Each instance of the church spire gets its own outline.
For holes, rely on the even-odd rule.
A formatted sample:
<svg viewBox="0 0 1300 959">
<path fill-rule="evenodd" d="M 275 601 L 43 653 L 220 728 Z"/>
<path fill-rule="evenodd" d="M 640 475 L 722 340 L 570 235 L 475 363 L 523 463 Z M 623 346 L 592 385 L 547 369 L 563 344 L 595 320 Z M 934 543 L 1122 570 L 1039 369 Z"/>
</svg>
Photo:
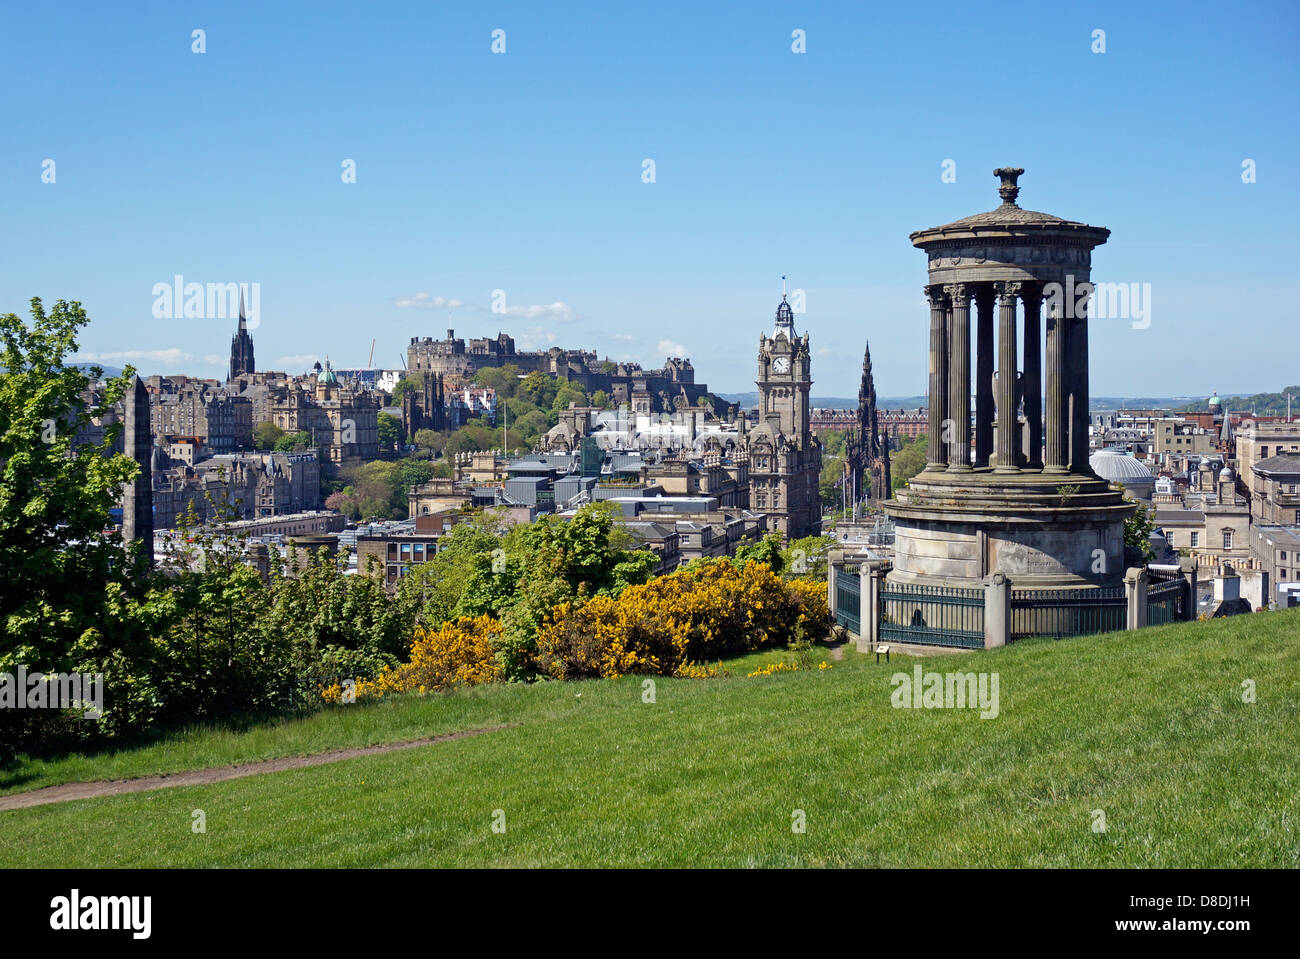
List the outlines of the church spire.
<svg viewBox="0 0 1300 959">
<path fill-rule="evenodd" d="M 237 377 L 254 373 L 256 369 L 254 355 L 253 343 L 247 328 L 247 320 L 242 286 L 240 292 L 239 310 L 237 332 L 232 338 L 229 380 L 233 380 Z"/>
</svg>

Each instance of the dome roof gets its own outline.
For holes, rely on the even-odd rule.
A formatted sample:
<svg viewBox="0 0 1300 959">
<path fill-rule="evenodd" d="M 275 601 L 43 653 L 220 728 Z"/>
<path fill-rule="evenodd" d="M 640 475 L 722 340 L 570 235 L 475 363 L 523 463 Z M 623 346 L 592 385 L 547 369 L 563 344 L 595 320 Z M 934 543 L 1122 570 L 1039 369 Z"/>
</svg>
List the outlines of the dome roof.
<svg viewBox="0 0 1300 959">
<path fill-rule="evenodd" d="M 1106 480 L 1124 485 L 1135 483 L 1154 482 L 1155 478 L 1149 468 L 1132 456 L 1117 450 L 1105 449 L 1092 454 L 1089 460 L 1090 466 L 1097 475 Z"/>
<path fill-rule="evenodd" d="M 973 234 L 994 236 L 1008 230 L 1012 237 L 1066 236 L 1088 241 L 1094 246 L 1105 242 L 1110 230 L 1042 212 L 1022 208 L 1016 202 L 1019 194 L 1018 177 L 1024 173 L 1024 168 L 997 168 L 993 173 L 1002 180 L 998 191 L 1003 203 L 994 210 L 975 214 L 940 226 L 912 233 L 910 237 L 915 245 L 923 248 L 932 241 L 950 239 Z"/>
<path fill-rule="evenodd" d="M 1217 407 L 1221 405 L 1221 401 L 1218 396 L 1216 390 L 1213 395 L 1209 398 L 1207 402 L 1209 406 L 1213 407 Z"/>
<path fill-rule="evenodd" d="M 319 384 L 333 384 L 337 383 L 337 376 L 334 372 L 327 357 L 324 367 L 318 375 L 317 380 Z"/>
<path fill-rule="evenodd" d="M 1226 467 L 1220 472 L 1219 476 L 1220 482 L 1233 479 L 1235 475 L 1234 471 L 1229 467 Z"/>
</svg>

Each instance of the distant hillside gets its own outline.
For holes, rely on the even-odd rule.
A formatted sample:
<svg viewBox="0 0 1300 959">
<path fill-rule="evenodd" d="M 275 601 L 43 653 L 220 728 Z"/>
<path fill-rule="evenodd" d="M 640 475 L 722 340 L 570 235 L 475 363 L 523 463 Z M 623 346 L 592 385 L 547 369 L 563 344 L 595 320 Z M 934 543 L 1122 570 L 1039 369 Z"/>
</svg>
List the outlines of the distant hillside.
<svg viewBox="0 0 1300 959">
<path fill-rule="evenodd" d="M 123 368 L 99 364 L 103 372 L 102 376 L 106 379 L 119 376 L 123 373 Z M 70 365 L 87 372 L 97 365 L 93 363 L 79 362 Z"/>
<path fill-rule="evenodd" d="M 909 397 L 878 397 L 877 402 L 878 408 L 897 409 L 912 409 L 926 405 L 927 399 L 923 396 L 911 396 Z M 854 409 L 859 405 L 857 398 L 821 396 L 811 396 L 810 401 L 813 408 Z M 738 403 L 743 407 L 755 407 L 758 402 L 757 390 L 744 393 L 721 393 L 715 394 L 730 402 Z"/>
<path fill-rule="evenodd" d="M 1237 411 L 1252 411 L 1260 415 L 1285 415 L 1288 410 L 1288 393 L 1291 398 L 1290 402 L 1292 411 L 1300 411 L 1300 385 L 1285 388 L 1279 392 L 1258 393 L 1246 396 L 1220 396 L 1222 408 Z M 1180 411 L 1206 410 L 1206 398 L 1200 398 L 1192 402 L 1176 407 Z"/>
</svg>

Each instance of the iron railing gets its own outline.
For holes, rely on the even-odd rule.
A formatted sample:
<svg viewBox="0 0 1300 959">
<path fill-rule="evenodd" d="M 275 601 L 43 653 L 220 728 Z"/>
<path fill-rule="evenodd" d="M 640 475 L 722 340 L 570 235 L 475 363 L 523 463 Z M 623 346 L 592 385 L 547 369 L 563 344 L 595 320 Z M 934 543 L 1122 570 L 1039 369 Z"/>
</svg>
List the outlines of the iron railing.
<svg viewBox="0 0 1300 959">
<path fill-rule="evenodd" d="M 1179 575 L 1175 578 L 1153 580 L 1149 583 L 1147 621 L 1148 625 L 1160 625 L 1189 619 L 1189 584 Z"/>
<path fill-rule="evenodd" d="M 896 585 L 880 590 L 880 641 L 968 648 L 983 648 L 985 589 L 952 588 L 916 585 Z"/>
<path fill-rule="evenodd" d="M 835 572 L 836 604 L 835 618 L 837 623 L 856 634 L 860 633 L 861 591 L 861 580 L 858 573 L 841 568 Z"/>
<path fill-rule="evenodd" d="M 1124 586 L 1074 589 L 1011 590 L 1010 607 L 1010 638 L 1014 640 L 1035 636 L 1050 636 L 1058 638 L 1125 630 L 1127 623 L 1127 601 Z"/>
</svg>

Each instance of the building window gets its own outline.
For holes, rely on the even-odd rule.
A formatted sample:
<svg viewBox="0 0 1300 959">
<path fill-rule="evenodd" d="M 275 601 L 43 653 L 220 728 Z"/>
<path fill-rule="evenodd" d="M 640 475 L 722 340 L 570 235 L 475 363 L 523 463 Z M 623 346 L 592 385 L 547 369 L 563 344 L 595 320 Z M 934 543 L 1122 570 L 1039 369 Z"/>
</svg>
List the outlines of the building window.
<svg viewBox="0 0 1300 959">
<path fill-rule="evenodd" d="M 1268 447 L 1265 445 L 1260 447 L 1260 459 L 1266 459 L 1268 455 Z"/>
<path fill-rule="evenodd" d="M 1223 547 L 1225 550 L 1229 550 L 1233 548 L 1233 532 L 1230 528 L 1223 531 Z"/>
<path fill-rule="evenodd" d="M 1199 546 L 1199 533 L 1194 531 L 1190 533 L 1190 547 L 1195 548 Z"/>
</svg>

